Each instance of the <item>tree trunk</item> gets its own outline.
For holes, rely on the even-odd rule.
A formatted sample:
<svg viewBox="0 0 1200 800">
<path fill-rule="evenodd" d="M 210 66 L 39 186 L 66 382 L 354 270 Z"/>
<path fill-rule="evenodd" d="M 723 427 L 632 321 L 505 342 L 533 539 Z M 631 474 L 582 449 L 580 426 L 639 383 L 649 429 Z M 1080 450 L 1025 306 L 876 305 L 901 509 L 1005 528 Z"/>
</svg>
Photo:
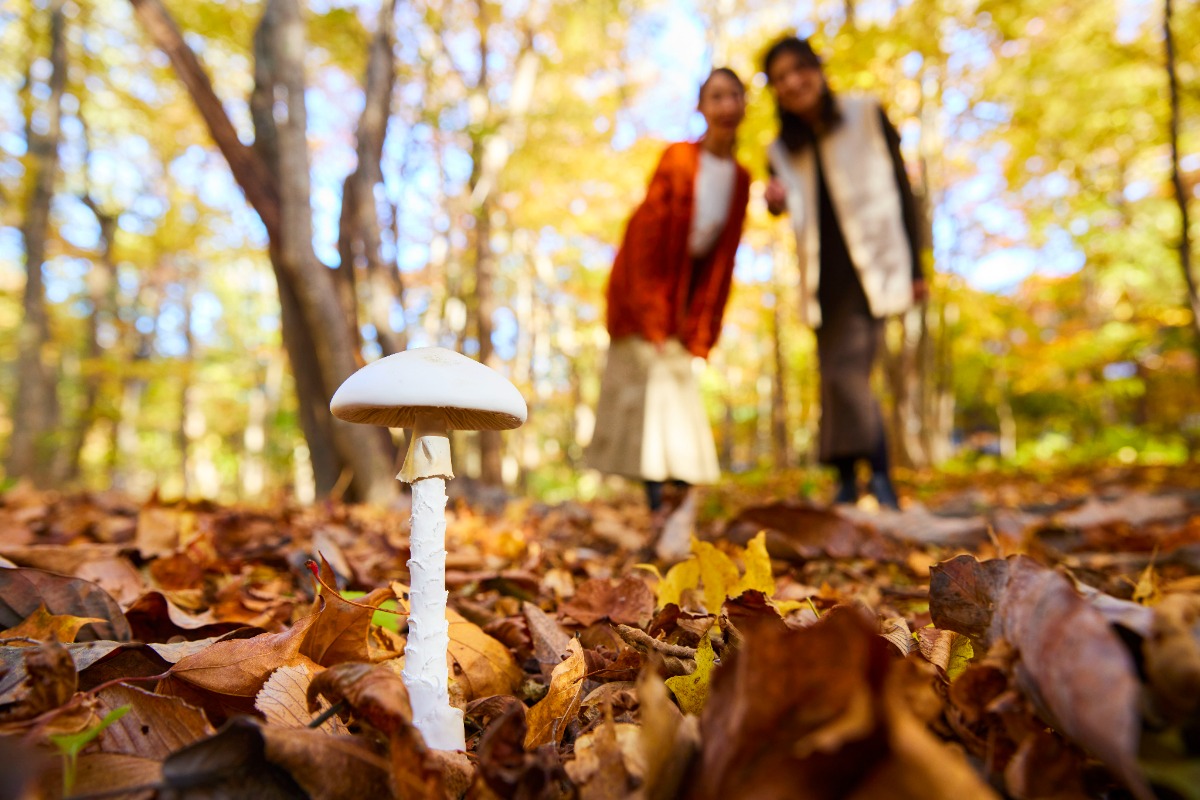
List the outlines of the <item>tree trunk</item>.
<svg viewBox="0 0 1200 800">
<path fill-rule="evenodd" d="M 23 318 L 18 333 L 17 389 L 12 408 L 12 429 L 7 464 L 7 474 L 10 479 L 29 478 L 35 485 L 44 486 L 49 481 L 52 456 L 51 437 L 58 423 L 58 401 L 55 368 L 47 351 L 52 343 L 42 270 L 45 260 L 52 199 L 58 174 L 62 100 L 67 77 L 67 56 L 65 0 L 52 0 L 49 4 L 51 52 L 50 96 L 46 108 L 46 132 L 38 134 L 32 126 L 32 114 L 26 125 L 28 151 L 31 157 L 33 185 L 21 230 L 26 256 L 26 280 L 23 296 Z"/>
<path fill-rule="evenodd" d="M 340 272 L 346 272 L 351 290 L 349 309 L 353 320 L 357 302 L 352 288 L 359 282 L 354 275 L 360 265 L 364 269 L 367 284 L 366 317 L 375 329 L 378 342 L 385 356 L 405 349 L 404 336 L 393 333 L 390 318 L 393 299 L 401 301 L 398 267 L 384 263 L 382 255 L 382 229 L 375 188 L 383 182 L 381 162 L 395 81 L 394 38 L 395 0 L 386 0 L 380 9 L 376 32 L 370 45 L 365 81 L 364 107 L 357 126 L 357 166 L 345 181 L 339 240 Z"/>
<path fill-rule="evenodd" d="M 781 273 L 788 255 L 785 248 L 776 243 L 773 249 L 775 254 L 772 287 L 774 298 L 772 313 L 771 338 L 773 362 L 773 375 L 771 409 L 772 462 L 776 471 L 790 467 L 791 458 L 786 385 L 787 373 L 782 331 L 784 323 L 783 310 L 786 288 Z"/>
<path fill-rule="evenodd" d="M 304 26 L 297 0 L 268 0 L 255 37 L 255 90 L 250 103 L 256 131 L 255 149 L 241 143 L 205 71 L 159 0 L 130 0 L 144 29 L 170 59 L 247 198 L 266 227 L 270 241 L 270 254 L 279 287 L 284 337 L 294 373 L 302 423 L 309 445 L 318 492 L 328 494 L 343 471 L 353 473 L 352 494 L 356 499 L 387 503 L 398 491 L 381 438 L 364 427 L 331 420 L 327 404 L 335 388 L 358 366 L 359 360 L 351 330 L 338 299 L 333 274 L 317 258 L 313 249 L 303 65 Z"/>
<path fill-rule="evenodd" d="M 1180 97 L 1172 23 L 1173 13 L 1173 0 L 1164 0 L 1164 32 L 1166 69 L 1168 82 L 1170 108 L 1169 123 L 1169 137 L 1174 195 L 1180 215 L 1180 237 L 1178 247 L 1181 267 L 1187 290 L 1187 299 L 1192 315 L 1195 349 L 1197 355 L 1196 372 L 1200 377 L 1200 293 L 1192 265 L 1188 198 L 1180 166 L 1179 143 L 1180 117 Z"/>
<path fill-rule="evenodd" d="M 92 196 L 85 195 L 79 199 L 92 211 L 100 227 L 100 243 L 102 248 L 99 260 L 92 265 L 85 278 L 91 308 L 87 324 L 86 354 L 83 370 L 83 399 L 65 443 L 60 450 L 63 460 L 55 472 L 62 483 L 72 484 L 78 481 L 82 472 L 81 455 L 88 436 L 100 416 L 97 406 L 99 400 L 103 374 L 101 363 L 103 352 L 99 338 L 101 319 L 115 317 L 116 265 L 114 241 L 118 223 L 117 215 L 104 212 Z"/>
</svg>

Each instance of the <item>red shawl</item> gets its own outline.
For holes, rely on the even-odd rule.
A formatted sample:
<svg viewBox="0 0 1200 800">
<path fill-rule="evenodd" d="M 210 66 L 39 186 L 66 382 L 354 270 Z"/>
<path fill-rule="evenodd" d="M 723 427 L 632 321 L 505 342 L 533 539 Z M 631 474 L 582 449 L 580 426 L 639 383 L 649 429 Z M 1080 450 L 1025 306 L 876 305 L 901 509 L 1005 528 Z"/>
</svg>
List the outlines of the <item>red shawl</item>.
<svg viewBox="0 0 1200 800">
<path fill-rule="evenodd" d="M 699 143 L 674 143 L 666 149 L 652 178 L 645 199 L 630 218 L 622 245 L 617 254 L 607 289 L 607 329 L 612 339 L 635 334 L 656 343 L 676 336 L 692 354 L 706 358 L 719 336 L 723 314 L 730 292 L 735 255 L 742 232 L 749 193 L 750 178 L 747 170 L 738 163 L 734 191 L 725 227 L 712 252 L 694 268 L 688 249 L 695 180 L 699 162 Z M 687 299 L 694 274 L 697 282 L 689 305 Z"/>
</svg>

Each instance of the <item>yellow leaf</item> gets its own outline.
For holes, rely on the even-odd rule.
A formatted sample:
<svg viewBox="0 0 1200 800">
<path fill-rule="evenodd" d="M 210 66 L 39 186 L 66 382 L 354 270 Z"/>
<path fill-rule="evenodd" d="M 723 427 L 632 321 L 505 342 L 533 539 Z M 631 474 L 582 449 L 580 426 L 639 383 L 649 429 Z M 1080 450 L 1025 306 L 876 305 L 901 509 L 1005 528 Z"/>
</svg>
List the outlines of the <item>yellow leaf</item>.
<svg viewBox="0 0 1200 800">
<path fill-rule="evenodd" d="M 700 578 L 700 569 L 698 560 L 694 557 L 674 565 L 657 585 L 657 601 L 660 608 L 672 603 L 679 605 L 684 591 L 696 588 Z"/>
<path fill-rule="evenodd" d="M 528 751 L 547 743 L 559 744 L 567 726 L 578 712 L 582 698 L 582 692 L 587 669 L 582 647 L 577 639 L 569 641 L 569 656 L 554 668 L 549 689 L 546 695 L 530 709 L 526 717 L 527 731 L 524 744 Z"/>
<path fill-rule="evenodd" d="M 737 587 L 735 596 L 750 590 L 762 592 L 768 599 L 775 593 L 775 583 L 771 567 L 770 559 L 766 548 L 765 531 L 758 534 L 748 542 L 743 555 L 743 562 L 745 566 L 745 571 L 740 582 Z"/>
<path fill-rule="evenodd" d="M 703 583 L 704 603 L 706 610 L 713 614 L 719 612 L 726 598 L 737 595 L 732 594 L 739 583 L 740 577 L 736 566 L 726 555 L 710 543 L 693 540 L 693 550 L 699 563 L 700 577 Z"/>
<path fill-rule="evenodd" d="M 665 681 L 666 685 L 676 697 L 682 710 L 686 713 L 699 715 L 707 698 L 709 683 L 712 669 L 715 662 L 715 655 L 709 638 L 706 634 L 700 642 L 696 655 L 696 669 L 688 675 L 672 677 Z"/>
<path fill-rule="evenodd" d="M 60 642 L 73 643 L 81 628 L 92 623 L 105 624 L 106 620 L 97 618 L 81 617 L 70 615 L 54 615 L 49 613 L 43 603 L 28 617 L 15 627 L 0 632 L 0 638 L 27 638 L 42 641 L 49 640 L 52 636 Z"/>
<path fill-rule="evenodd" d="M 949 681 L 953 681 L 964 672 L 974 655 L 973 647 L 969 638 L 963 635 L 957 635 L 952 643 L 949 662 L 945 672 Z"/>
</svg>

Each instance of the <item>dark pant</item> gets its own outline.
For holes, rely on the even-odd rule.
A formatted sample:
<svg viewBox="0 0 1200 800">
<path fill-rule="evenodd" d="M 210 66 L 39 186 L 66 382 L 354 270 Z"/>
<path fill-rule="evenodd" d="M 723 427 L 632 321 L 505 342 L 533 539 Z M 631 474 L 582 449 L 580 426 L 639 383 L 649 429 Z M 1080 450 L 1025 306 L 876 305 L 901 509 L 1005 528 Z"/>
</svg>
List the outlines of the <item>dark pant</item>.
<svg viewBox="0 0 1200 800">
<path fill-rule="evenodd" d="M 651 511 L 656 511 L 662 507 L 666 482 L 644 480 L 646 494 L 649 507 Z M 690 486 L 687 482 L 678 480 L 669 481 L 673 487 L 682 492 L 687 490 Z"/>
</svg>

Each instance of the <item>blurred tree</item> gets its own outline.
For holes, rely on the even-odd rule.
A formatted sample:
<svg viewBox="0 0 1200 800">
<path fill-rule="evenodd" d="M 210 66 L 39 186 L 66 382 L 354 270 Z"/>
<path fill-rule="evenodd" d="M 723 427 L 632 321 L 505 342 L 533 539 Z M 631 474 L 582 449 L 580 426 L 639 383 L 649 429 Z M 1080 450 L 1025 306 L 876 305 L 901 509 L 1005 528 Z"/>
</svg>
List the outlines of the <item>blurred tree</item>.
<svg viewBox="0 0 1200 800">
<path fill-rule="evenodd" d="M 358 365 L 354 320 L 340 302 L 332 274 L 314 252 L 305 100 L 304 25 L 297 0 L 268 0 L 255 34 L 255 89 L 250 101 L 256 136 L 253 149 L 241 143 L 205 71 L 164 6 L 157 0 L 131 0 L 145 31 L 169 57 L 241 187 L 267 229 L 279 289 L 284 338 L 295 379 L 300 412 L 319 493 L 330 492 L 346 469 L 351 471 L 355 497 L 376 502 L 385 501 L 397 493 L 392 474 L 392 461 L 376 431 L 333 421 L 327 410 L 332 392 Z"/>
<path fill-rule="evenodd" d="M 59 423 L 57 376 L 43 274 L 49 236 L 51 205 L 60 171 L 59 151 L 62 135 L 62 107 L 67 78 L 66 0 L 51 0 L 46 8 L 49 26 L 49 74 L 46 80 L 48 96 L 40 108 L 34 106 L 32 63 L 25 64 L 25 136 L 29 168 L 33 176 L 27 197 L 21 231 L 25 256 L 25 282 L 22 308 L 23 314 L 18 335 L 17 389 L 12 408 L 12 433 L 6 467 L 10 477 L 30 479 L 36 486 L 47 486 L 52 478 L 53 447 L 50 438 Z"/>
</svg>

